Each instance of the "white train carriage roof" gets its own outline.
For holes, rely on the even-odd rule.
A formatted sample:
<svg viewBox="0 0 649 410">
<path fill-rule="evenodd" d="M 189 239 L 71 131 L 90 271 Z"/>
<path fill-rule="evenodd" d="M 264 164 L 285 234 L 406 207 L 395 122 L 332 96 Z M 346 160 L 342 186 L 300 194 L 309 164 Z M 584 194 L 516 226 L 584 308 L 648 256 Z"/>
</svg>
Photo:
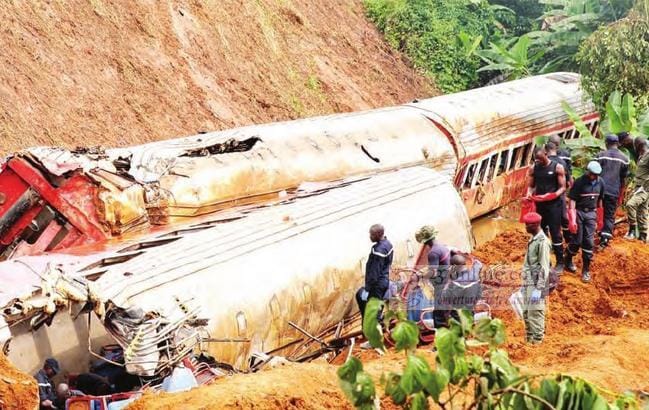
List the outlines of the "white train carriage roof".
<svg viewBox="0 0 649 410">
<path fill-rule="evenodd" d="M 95 271 L 105 271 L 97 282 L 103 295 L 119 304 L 129 302 L 132 298 L 166 284 L 190 279 L 193 275 L 202 274 L 207 270 L 218 271 L 216 267 L 235 260 L 252 262 L 247 255 L 265 247 L 272 247 L 278 251 L 276 264 L 290 263 L 287 258 L 298 249 L 286 249 L 287 239 L 298 237 L 310 231 L 330 225 L 336 225 L 336 234 L 346 236 L 341 242 L 349 242 L 349 235 L 361 234 L 353 240 L 365 244 L 368 226 L 353 226 L 340 230 L 344 221 L 368 210 L 382 207 L 393 209 L 394 203 L 434 192 L 440 203 L 421 203 L 423 215 L 435 213 L 445 216 L 445 221 L 439 221 L 439 230 L 443 233 L 445 242 L 467 251 L 472 247 L 469 218 L 459 196 L 448 179 L 435 171 L 420 166 L 371 176 L 355 182 L 347 181 L 330 184 L 314 184 L 305 192 L 283 203 L 239 212 L 227 211 L 220 215 L 224 222 L 204 225 L 207 229 L 199 230 L 201 225 L 160 235 L 156 240 L 178 239 L 172 242 L 140 251 L 133 244 L 123 249 L 137 255 L 129 260 L 103 268 L 98 266 Z M 309 242 L 309 246 L 322 247 L 323 252 L 338 247 L 336 238 L 324 237 L 319 243 Z M 394 213 L 392 220 L 376 221 L 386 224 L 390 238 L 390 227 L 405 216 Z M 304 266 L 300 269 L 312 270 L 313 267 Z"/>
<path fill-rule="evenodd" d="M 237 152 L 225 152 L 221 155 L 211 155 L 211 161 L 224 167 L 243 160 L 254 162 L 260 158 L 271 164 L 274 158 L 302 163 L 314 160 L 322 163 L 324 158 L 338 166 L 350 167 L 355 162 L 361 162 L 366 172 L 384 169 L 415 161 L 425 161 L 427 156 L 433 160 L 440 162 L 437 167 L 440 172 L 454 172 L 456 163 L 450 156 L 454 152 L 445 137 L 420 113 L 402 106 L 360 112 L 340 114 L 242 127 L 171 140 L 166 140 L 129 148 L 113 150 L 113 154 L 132 155 L 130 173 L 141 181 L 157 180 L 161 175 L 171 173 L 173 168 L 181 168 L 183 164 L 197 160 L 186 153 L 232 141 L 245 141 L 251 138 L 260 138 L 249 151 Z M 437 152 L 444 154 L 445 163 L 434 157 Z M 361 148 L 362 147 L 380 162 L 372 160 Z M 411 155 L 414 147 L 418 155 Z M 338 158 L 342 154 L 348 157 Z M 289 166 L 284 161 L 283 166 Z"/>
<path fill-rule="evenodd" d="M 472 156 L 503 144 L 510 143 L 512 139 L 526 135 L 535 130 L 556 126 L 569 121 L 568 117 L 560 105 L 563 100 L 573 107 L 578 114 L 585 115 L 595 113 L 595 108 L 580 86 L 580 75 L 573 73 L 553 73 L 545 75 L 531 77 L 458 93 L 441 96 L 419 101 L 408 105 L 425 111 L 432 119 L 449 130 L 459 143 L 466 156 Z"/>
</svg>

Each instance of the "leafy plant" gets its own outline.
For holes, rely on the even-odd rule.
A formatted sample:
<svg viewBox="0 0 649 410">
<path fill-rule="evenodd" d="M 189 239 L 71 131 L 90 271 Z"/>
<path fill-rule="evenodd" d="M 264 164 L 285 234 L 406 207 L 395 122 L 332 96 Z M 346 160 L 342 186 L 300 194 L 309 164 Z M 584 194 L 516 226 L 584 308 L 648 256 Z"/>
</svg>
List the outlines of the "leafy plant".
<svg viewBox="0 0 649 410">
<path fill-rule="evenodd" d="M 600 26 L 622 18 L 630 9 L 633 5 L 633 0 L 540 0 L 540 3 L 545 4 L 548 8 L 541 18 L 543 23 L 541 30 L 529 33 L 534 40 L 535 45 L 547 50 L 541 71 L 548 72 L 562 70 L 575 71 L 577 67 L 576 55 L 582 42 Z"/>
<path fill-rule="evenodd" d="M 522 36 L 505 41 L 499 44 L 492 42 L 490 44 L 490 48 L 478 51 L 477 54 L 488 64 L 477 71 L 500 71 L 504 73 L 508 79 L 517 79 L 531 75 L 531 66 L 543 56 L 545 50 L 540 50 L 529 57 L 530 39 L 526 34 Z"/>
<path fill-rule="evenodd" d="M 636 99 L 636 107 L 641 111 L 649 108 L 649 51 L 649 18 L 637 13 L 605 27 L 600 28 L 583 42 L 576 57 L 582 77 L 582 84 L 598 107 L 603 108 L 608 97 L 616 91 L 633 95 Z"/>
<path fill-rule="evenodd" d="M 396 405 L 411 409 L 428 409 L 432 401 L 441 408 L 462 408 L 491 409 L 555 409 L 568 408 L 607 409 L 636 408 L 637 404 L 632 396 L 621 396 L 613 403 L 609 403 L 595 386 L 582 379 L 566 375 L 547 376 L 537 375 L 523 375 L 499 346 L 505 341 L 505 327 L 499 319 L 483 319 L 474 323 L 472 313 L 458 310 L 459 320 L 451 319 L 449 327 L 439 329 L 435 339 L 436 355 L 435 366 L 431 367 L 424 357 L 417 355 L 413 348 L 418 342 L 418 329 L 414 323 L 406 320 L 403 315 L 389 311 L 385 320 L 397 320 L 397 326 L 403 326 L 400 331 L 393 331 L 392 336 L 397 344 L 397 351 L 406 351 L 407 361 L 402 373 L 393 372 L 381 377 L 380 382 L 386 395 Z M 363 410 L 377 407 L 376 390 L 370 377 L 363 370 L 362 364 L 357 358 L 350 358 L 338 371 L 341 387 L 354 406 Z M 368 329 L 380 328 L 376 315 L 365 315 Z M 382 302 L 372 298 L 367 305 L 377 311 Z M 375 348 L 383 348 L 383 340 L 372 337 L 370 341 Z M 470 349 L 480 347 L 475 354 Z"/>
<path fill-rule="evenodd" d="M 503 9 L 494 9 L 486 0 L 363 0 L 369 18 L 373 21 L 392 47 L 403 52 L 413 63 L 418 68 L 435 80 L 437 86 L 444 92 L 457 92 L 479 84 L 480 79 L 477 70 L 481 64 L 480 59 L 470 51 L 476 38 L 481 38 L 481 42 L 494 41 L 502 34 L 496 19 L 496 13 L 503 13 Z M 465 44 L 461 38 L 470 39 L 470 44 Z"/>
</svg>

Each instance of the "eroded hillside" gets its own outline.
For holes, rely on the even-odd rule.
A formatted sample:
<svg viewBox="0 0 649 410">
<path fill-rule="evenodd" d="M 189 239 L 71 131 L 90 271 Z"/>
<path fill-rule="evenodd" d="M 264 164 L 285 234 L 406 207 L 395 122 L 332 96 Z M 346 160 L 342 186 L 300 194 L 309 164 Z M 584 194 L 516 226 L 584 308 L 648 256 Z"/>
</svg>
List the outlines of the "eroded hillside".
<svg viewBox="0 0 649 410">
<path fill-rule="evenodd" d="M 0 10 L 3 28 L 0 34 L 0 152 L 4 153 L 31 145 L 126 145 L 248 124 L 390 105 L 433 94 L 433 87 L 387 46 L 372 25 L 366 20 L 361 2 L 356 0 L 309 1 L 305 0 L 111 1 L 103 0 L 64 2 L 7 2 Z"/>
</svg>

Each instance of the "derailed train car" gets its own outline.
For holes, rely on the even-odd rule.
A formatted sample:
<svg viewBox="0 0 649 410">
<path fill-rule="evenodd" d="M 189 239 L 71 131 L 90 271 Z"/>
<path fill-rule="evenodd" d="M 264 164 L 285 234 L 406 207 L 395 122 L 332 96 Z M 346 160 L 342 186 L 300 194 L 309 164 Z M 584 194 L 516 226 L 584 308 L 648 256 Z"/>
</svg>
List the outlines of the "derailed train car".
<svg viewBox="0 0 649 410">
<path fill-rule="evenodd" d="M 420 166 L 348 180 L 308 186 L 279 201 L 261 206 L 239 207 L 218 212 L 196 224 L 172 228 L 95 253 L 81 252 L 80 256 L 68 255 L 56 260 L 56 267 L 47 264 L 55 260 L 47 256 L 23 257 L 0 263 L 0 280 L 6 293 L 0 294 L 4 320 L 0 320 L 0 339 L 12 338 L 9 359 L 24 370 L 35 370 L 46 356 L 56 356 L 70 372 L 87 367 L 89 342 L 96 348 L 105 338 L 105 328 L 130 354 L 126 367 L 135 374 L 150 375 L 166 361 L 165 353 L 151 355 L 162 339 L 182 333 L 184 342 L 174 341 L 177 350 L 191 346 L 192 335 L 175 328 L 171 333 L 156 327 L 152 346 L 145 335 L 154 319 L 164 318 L 164 323 L 180 323 L 194 307 L 201 307 L 196 317 L 209 319 L 204 329 L 221 342 L 208 343 L 208 351 L 221 361 L 246 369 L 251 352 L 270 352 L 287 345 L 278 354 L 287 354 L 304 335 L 290 326 L 289 321 L 315 335 L 350 315 L 355 309 L 354 293 L 363 281 L 365 261 L 370 249 L 368 227 L 377 222 L 385 224 L 387 237 L 395 246 L 394 267 L 413 266 L 418 250 L 413 234 L 420 225 L 434 223 L 446 242 L 464 251 L 472 249 L 470 222 L 460 197 L 446 176 Z M 102 325 L 88 331 L 88 315 L 78 311 L 90 302 Z M 136 308 L 144 312 L 137 321 L 123 316 Z M 49 321 L 51 326 L 41 326 L 32 332 L 31 328 Z M 26 278 L 24 282 L 16 283 L 15 276 Z M 127 322 L 137 323 L 126 331 Z M 63 312 L 68 305 L 73 315 Z"/>
<path fill-rule="evenodd" d="M 323 181 L 411 166 L 427 166 L 447 177 L 461 194 L 471 218 L 485 214 L 515 199 L 524 191 L 525 173 L 531 161 L 533 139 L 538 136 L 558 133 L 567 139 L 579 136 L 561 106 L 562 101 L 569 103 L 593 131 L 597 127 L 598 113 L 579 87 L 579 76 L 571 73 L 554 73 L 415 102 L 397 107 L 246 127 L 120 149 L 85 149 L 73 151 L 45 148 L 27 150 L 8 158 L 0 175 L 0 256 L 6 258 L 55 251 L 147 230 L 153 225 L 167 224 L 179 218 L 195 217 L 234 205 L 262 200 L 307 181 Z"/>
</svg>

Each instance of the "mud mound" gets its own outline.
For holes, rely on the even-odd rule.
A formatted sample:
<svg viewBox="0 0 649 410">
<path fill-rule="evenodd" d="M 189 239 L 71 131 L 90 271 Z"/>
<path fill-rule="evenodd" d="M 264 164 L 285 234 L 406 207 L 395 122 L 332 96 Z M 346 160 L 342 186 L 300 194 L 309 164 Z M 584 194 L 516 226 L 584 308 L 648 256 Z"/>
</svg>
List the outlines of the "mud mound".
<svg viewBox="0 0 649 410">
<path fill-rule="evenodd" d="M 385 44 L 375 28 L 367 21 L 360 1 L 341 0 L 323 1 L 226 0 L 210 2 L 178 2 L 174 0 L 155 2 L 119 2 L 106 0 L 60 2 L 9 2 L 0 9 L 0 17 L 4 28 L 0 34 L 0 138 L 3 142 L 0 154 L 33 145 L 125 145 L 192 134 L 202 131 L 330 113 L 391 105 L 434 94 L 431 84 L 412 69 Z"/>
<path fill-rule="evenodd" d="M 284 367 L 248 375 L 238 375 L 217 381 L 213 385 L 184 393 L 172 394 L 148 394 L 127 408 L 131 410 L 195 408 L 208 409 L 292 409 L 315 408 L 323 409 L 336 408 L 353 408 L 347 402 L 337 383 L 336 368 L 323 361 L 304 364 L 290 364 Z"/>
<path fill-rule="evenodd" d="M 1 352 L 0 355 L 0 409 L 7 410 L 14 410 L 36 409 L 38 405 L 38 391 L 35 379 L 17 370 L 6 358 Z"/>
</svg>

